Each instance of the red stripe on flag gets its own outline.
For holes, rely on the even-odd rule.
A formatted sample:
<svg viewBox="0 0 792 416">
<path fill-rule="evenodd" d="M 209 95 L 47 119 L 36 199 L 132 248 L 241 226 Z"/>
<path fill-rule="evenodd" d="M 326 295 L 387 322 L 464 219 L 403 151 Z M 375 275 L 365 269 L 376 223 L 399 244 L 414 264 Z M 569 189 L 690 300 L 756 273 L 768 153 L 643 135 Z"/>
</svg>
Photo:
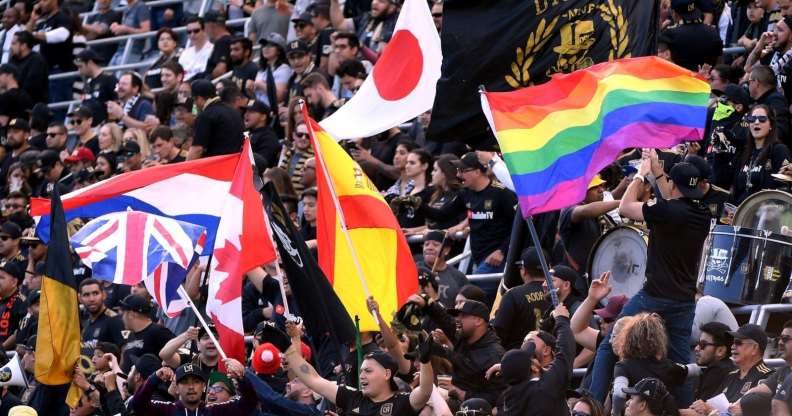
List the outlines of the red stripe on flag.
<svg viewBox="0 0 792 416">
<path fill-rule="evenodd" d="M 156 219 L 154 219 L 154 227 L 161 235 L 165 239 L 169 246 L 176 250 L 179 257 L 180 263 L 182 265 L 187 265 L 188 262 L 187 257 L 180 245 L 177 244 L 171 235 L 165 227 Z"/>
<path fill-rule="evenodd" d="M 109 228 L 91 240 L 87 242 L 81 243 L 85 246 L 94 247 L 98 242 L 103 240 L 115 232 L 118 228 L 118 219 L 113 219 L 111 224 L 112 224 Z"/>
<path fill-rule="evenodd" d="M 124 255 L 124 267 L 122 280 L 124 284 L 135 285 L 141 280 L 145 255 L 143 251 L 146 221 L 147 214 L 134 211 L 130 211 L 127 216 L 126 229 L 126 251 Z"/>
<path fill-rule="evenodd" d="M 371 195 L 350 195 L 348 196 L 339 196 L 340 207 L 343 211 L 346 224 L 348 229 L 365 228 L 384 228 L 397 230 L 401 229 L 390 207 L 381 200 Z"/>
</svg>

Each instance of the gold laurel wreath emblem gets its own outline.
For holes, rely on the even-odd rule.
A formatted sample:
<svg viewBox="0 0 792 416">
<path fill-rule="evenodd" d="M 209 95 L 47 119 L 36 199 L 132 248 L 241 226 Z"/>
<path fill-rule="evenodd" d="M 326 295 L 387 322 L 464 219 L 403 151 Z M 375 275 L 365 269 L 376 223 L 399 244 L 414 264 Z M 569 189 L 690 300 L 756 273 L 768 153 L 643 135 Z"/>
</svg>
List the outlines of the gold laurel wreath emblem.
<svg viewBox="0 0 792 416">
<path fill-rule="evenodd" d="M 505 75 L 505 80 L 512 88 L 517 89 L 531 84 L 530 68 L 534 61 L 535 54 L 543 48 L 553 35 L 553 31 L 560 17 L 556 16 L 548 24 L 544 18 L 540 22 L 535 31 L 530 34 L 524 48 L 518 47 L 516 51 L 516 59 L 511 65 L 511 74 Z M 609 53 L 609 60 L 632 56 L 628 49 L 629 39 L 628 23 L 624 17 L 622 7 L 615 4 L 614 0 L 609 0 L 599 6 L 601 19 L 608 24 L 611 43 L 611 49 Z"/>
<path fill-rule="evenodd" d="M 530 75 L 529 70 L 534 60 L 535 53 L 541 50 L 553 35 L 553 31 L 560 17 L 556 16 L 548 24 L 543 17 L 536 30 L 529 35 L 524 49 L 519 46 L 516 50 L 516 61 L 511 64 L 512 74 L 505 76 L 505 80 L 511 87 L 516 89 L 529 84 L 530 80 Z"/>
<path fill-rule="evenodd" d="M 622 7 L 615 4 L 613 0 L 609 0 L 608 2 L 600 5 L 601 19 L 609 25 L 611 45 L 611 49 L 609 53 L 609 60 L 612 60 L 627 57 L 631 55 L 628 49 L 629 39 L 628 22 L 624 19 Z"/>
</svg>

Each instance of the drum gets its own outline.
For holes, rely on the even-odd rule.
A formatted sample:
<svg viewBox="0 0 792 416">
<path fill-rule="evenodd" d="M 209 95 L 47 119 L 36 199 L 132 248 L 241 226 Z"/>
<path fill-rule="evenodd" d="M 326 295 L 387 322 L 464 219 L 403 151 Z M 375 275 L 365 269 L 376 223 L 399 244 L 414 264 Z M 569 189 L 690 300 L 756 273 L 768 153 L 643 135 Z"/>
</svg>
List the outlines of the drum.
<svg viewBox="0 0 792 416">
<path fill-rule="evenodd" d="M 739 227 L 744 227 L 756 230 L 764 230 L 776 233 L 780 233 L 788 236 L 792 236 L 792 205 L 792 194 L 777 190 L 763 190 L 752 195 L 743 201 L 736 210 L 732 224 Z"/>
<path fill-rule="evenodd" d="M 648 232 L 638 227 L 631 225 L 621 225 L 610 230 L 600 237 L 595 244 L 589 257 L 587 268 L 589 275 L 592 279 L 597 278 L 606 271 L 611 271 L 610 284 L 612 288 L 610 296 L 622 294 L 632 298 L 642 287 L 645 281 L 645 273 L 647 260 L 648 238 Z M 603 303 L 608 301 L 604 298 Z"/>
<path fill-rule="evenodd" d="M 704 263 L 704 294 L 716 297 L 728 303 L 737 304 L 766 304 L 779 303 L 792 275 L 792 238 L 765 230 L 756 230 L 745 227 L 718 225 L 710 232 L 710 243 Z"/>
</svg>

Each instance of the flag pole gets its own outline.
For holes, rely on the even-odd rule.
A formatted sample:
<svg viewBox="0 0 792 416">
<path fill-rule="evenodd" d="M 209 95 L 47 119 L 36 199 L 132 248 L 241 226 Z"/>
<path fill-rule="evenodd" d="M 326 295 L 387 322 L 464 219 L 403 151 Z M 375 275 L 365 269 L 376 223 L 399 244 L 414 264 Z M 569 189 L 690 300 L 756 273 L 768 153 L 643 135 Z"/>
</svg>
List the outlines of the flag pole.
<svg viewBox="0 0 792 416">
<path fill-rule="evenodd" d="M 533 216 L 528 216 L 526 219 L 527 224 L 538 255 L 553 306 L 556 307 L 559 305 L 559 301 L 557 293 L 552 281 L 546 259 L 545 259 L 543 250 L 541 246 L 539 238 L 533 222 Z"/>
<path fill-rule="evenodd" d="M 361 265 L 355 248 L 352 242 L 346 223 L 343 211 L 341 207 L 333 185 L 328 176 L 326 166 L 323 158 L 319 141 L 315 139 L 315 133 L 310 123 L 306 105 L 304 100 L 300 99 L 299 103 L 311 141 L 316 150 L 316 161 L 321 167 L 323 172 L 325 172 L 324 177 L 331 195 L 339 220 L 340 226 L 350 253 L 366 298 L 372 297 L 370 291 L 364 277 L 363 270 Z M 379 327 L 380 322 L 376 314 L 372 312 L 373 318 Z"/>
<path fill-rule="evenodd" d="M 181 284 L 180 283 L 178 290 L 179 295 L 184 299 L 191 308 L 202 326 L 209 336 L 212 341 L 215 345 L 219 353 L 224 360 L 228 358 L 226 354 L 222 348 L 219 342 L 213 333 L 204 319 L 202 315 L 193 302 Z"/>
</svg>

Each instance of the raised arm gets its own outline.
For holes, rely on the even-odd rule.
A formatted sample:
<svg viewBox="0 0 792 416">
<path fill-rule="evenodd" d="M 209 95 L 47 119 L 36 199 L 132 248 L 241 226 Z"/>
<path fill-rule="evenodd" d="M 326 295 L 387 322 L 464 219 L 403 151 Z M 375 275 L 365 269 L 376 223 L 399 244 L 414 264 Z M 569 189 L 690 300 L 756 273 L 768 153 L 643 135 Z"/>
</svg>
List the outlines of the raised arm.
<svg viewBox="0 0 792 416">
<path fill-rule="evenodd" d="M 638 174 L 635 175 L 619 205 L 619 214 L 636 221 L 643 221 L 643 202 L 639 201 L 638 198 L 639 193 L 643 184 L 644 176 L 650 172 L 650 163 L 649 159 L 644 159 L 639 169 Z"/>
<path fill-rule="evenodd" d="M 434 386 L 434 375 L 431 363 L 432 350 L 435 344 L 431 337 L 427 337 L 426 341 L 419 346 L 420 373 L 419 378 L 420 385 L 410 393 L 410 404 L 414 410 L 419 411 L 427 404 L 431 396 Z"/>
<path fill-rule="evenodd" d="M 600 332 L 594 329 L 589 326 L 589 322 L 598 303 L 610 293 L 611 289 L 608 284 L 610 276 L 610 272 L 605 272 L 599 279 L 595 279 L 591 284 L 588 295 L 576 310 L 571 319 L 570 324 L 571 330 L 576 342 L 585 348 L 593 351 L 596 350 L 596 340 Z"/>
<path fill-rule="evenodd" d="M 285 355 L 290 369 L 294 372 L 298 379 L 309 388 L 325 398 L 332 403 L 335 404 L 338 390 L 338 386 L 334 383 L 321 377 L 311 365 L 302 357 L 301 350 L 301 331 L 294 323 L 289 321 L 286 325 L 288 333 L 292 341 L 291 347 L 287 350 Z"/>
<path fill-rule="evenodd" d="M 188 330 L 168 341 L 159 352 L 159 356 L 167 366 L 175 368 L 182 364 L 177 351 L 189 340 L 198 340 L 199 328 L 197 327 L 190 327 Z"/>
<path fill-rule="evenodd" d="M 384 346 L 388 348 L 388 352 L 397 362 L 399 367 L 398 370 L 400 374 L 408 374 L 411 369 L 411 362 L 405 358 L 401 343 L 380 313 L 378 304 L 373 297 L 369 297 L 367 300 L 369 310 L 376 315 L 382 336 Z"/>
</svg>

